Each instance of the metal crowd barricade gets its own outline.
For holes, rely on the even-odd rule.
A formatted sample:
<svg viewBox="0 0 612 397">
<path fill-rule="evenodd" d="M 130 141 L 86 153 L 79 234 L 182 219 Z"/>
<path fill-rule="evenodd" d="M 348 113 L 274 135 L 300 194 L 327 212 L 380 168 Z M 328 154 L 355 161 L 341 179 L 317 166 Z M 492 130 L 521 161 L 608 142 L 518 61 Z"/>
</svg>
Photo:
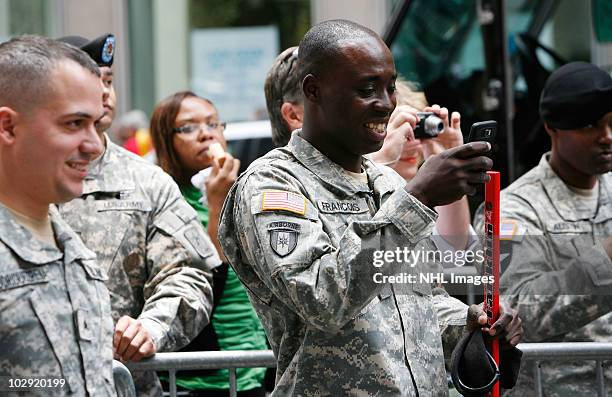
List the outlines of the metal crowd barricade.
<svg viewBox="0 0 612 397">
<path fill-rule="evenodd" d="M 115 389 L 118 397 L 136 397 L 136 393 L 135 388 L 131 374 L 127 367 L 123 364 L 117 360 L 113 360 L 112 366 L 113 372 L 113 378 L 115 385 Z"/>
<path fill-rule="evenodd" d="M 237 350 L 233 351 L 180 352 L 168 353 L 158 353 L 154 356 L 136 363 L 128 363 L 129 369 L 133 371 L 153 370 L 160 371 L 168 371 L 169 375 L 168 381 L 170 389 L 170 397 L 177 397 L 176 382 L 176 371 L 191 369 L 195 370 L 202 369 L 229 369 L 229 374 L 230 396 L 234 397 L 237 395 L 236 372 L 236 368 L 252 368 L 261 367 L 272 368 L 276 367 L 276 360 L 271 350 Z"/>
<path fill-rule="evenodd" d="M 229 369 L 230 396 L 235 397 L 237 392 L 236 385 L 236 368 L 244 368 L 263 367 L 272 368 L 276 366 L 276 361 L 271 350 L 262 350 L 260 351 L 217 351 L 173 353 L 158 353 L 153 357 L 137 363 L 129 363 L 128 368 L 133 371 L 152 370 L 169 372 L 170 397 L 176 397 L 176 371 L 190 369 Z M 543 396 L 543 389 L 540 362 L 545 361 L 596 361 L 596 379 L 599 397 L 607 397 L 607 393 L 604 372 L 604 361 L 612 360 L 612 343 L 584 342 L 572 342 L 570 343 L 522 343 L 517 346 L 523 353 L 523 360 L 535 360 L 535 370 L 536 392 L 538 397 Z"/>
<path fill-rule="evenodd" d="M 540 397 L 543 396 L 543 389 L 541 373 L 541 361 L 595 361 L 596 365 L 596 379 L 599 397 L 607 397 L 607 393 L 604 372 L 604 361 L 608 360 L 612 360 L 612 343 L 588 342 L 571 342 L 567 343 L 522 343 L 517 346 L 523 353 L 523 360 L 535 360 L 534 377 L 536 384 L 536 396 Z"/>
</svg>

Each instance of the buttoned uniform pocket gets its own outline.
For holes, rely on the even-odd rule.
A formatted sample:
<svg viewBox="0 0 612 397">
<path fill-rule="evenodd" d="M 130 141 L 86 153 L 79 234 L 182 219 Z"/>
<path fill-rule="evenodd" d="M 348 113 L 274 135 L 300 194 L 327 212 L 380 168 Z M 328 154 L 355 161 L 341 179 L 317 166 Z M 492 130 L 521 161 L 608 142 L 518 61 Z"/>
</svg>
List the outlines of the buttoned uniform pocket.
<svg viewBox="0 0 612 397">
<path fill-rule="evenodd" d="M 380 293 L 367 303 L 355 317 L 355 318 L 359 318 L 364 316 L 368 314 L 371 310 L 375 309 L 377 305 L 381 304 L 391 297 L 392 293 L 391 286 L 387 285 L 383 287 Z"/>
<path fill-rule="evenodd" d="M 112 317 L 109 293 L 107 287 L 108 275 L 93 259 L 81 259 L 79 263 L 84 271 L 85 280 L 79 281 L 81 293 L 79 305 L 75 312 L 77 335 L 81 341 L 86 377 L 93 380 L 102 377 L 103 383 L 94 381 L 95 386 L 89 385 L 97 390 L 104 389 L 113 384 L 112 377 L 112 338 L 114 326 Z"/>
<path fill-rule="evenodd" d="M 1 376 L 40 376 L 62 378 L 67 381 L 64 391 L 79 392 L 83 387 L 81 372 L 78 362 L 79 352 L 74 326 L 73 310 L 68 295 L 59 263 L 54 263 L 0 275 L 0 279 L 5 280 L 9 279 L 16 280 L 9 285 L 3 283 L 0 293 L 0 365 Z"/>
</svg>

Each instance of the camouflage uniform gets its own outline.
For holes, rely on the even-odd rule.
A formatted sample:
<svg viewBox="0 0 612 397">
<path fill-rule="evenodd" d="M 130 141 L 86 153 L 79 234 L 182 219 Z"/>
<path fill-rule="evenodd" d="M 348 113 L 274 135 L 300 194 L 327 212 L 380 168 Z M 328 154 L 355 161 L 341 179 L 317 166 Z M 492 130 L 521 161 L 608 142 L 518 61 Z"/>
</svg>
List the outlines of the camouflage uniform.
<svg viewBox="0 0 612 397">
<path fill-rule="evenodd" d="M 612 235 L 612 173 L 599 176 L 599 196 L 597 210 L 594 215 L 551 169 L 546 153 L 537 166 L 501 192 L 501 212 L 502 224 L 509 232 L 502 237 L 509 239 L 502 242 L 502 268 L 506 267 L 501 280 L 501 289 L 507 294 L 523 320 L 525 342 L 612 342 L 612 300 L 609 295 L 612 287 L 612 263 L 599 240 Z M 597 396 L 593 361 L 571 362 L 542 362 L 542 379 L 545 396 Z M 524 363 L 518 385 L 505 395 L 534 395 L 533 363 Z M 482 230 L 482 206 L 475 220 L 476 230 Z M 612 389 L 612 371 L 608 366 L 606 373 L 608 391 Z"/>
<path fill-rule="evenodd" d="M 56 211 L 50 211 L 52 225 L 59 250 L 34 238 L 30 232 L 15 221 L 10 213 L 4 206 L 0 205 L 0 377 L 18 378 L 31 376 L 66 379 L 64 387 L 31 389 L 27 392 L 8 393 L 8 379 L 3 379 L 0 391 L 1 395 L 43 395 L 106 396 L 115 395 L 112 373 L 112 325 L 108 290 L 103 282 L 107 279 L 106 272 L 97 266 L 94 253 L 87 249 L 76 235 L 60 218 Z"/>
<path fill-rule="evenodd" d="M 212 300 L 210 269 L 220 263 L 214 247 L 198 221 L 196 213 L 183 199 L 177 186 L 165 172 L 114 144 L 106 136 L 107 148 L 100 161 L 93 166 L 84 182 L 84 191 L 81 197 L 61 206 L 61 214 L 88 246 L 96 252 L 100 264 L 109 274 L 108 286 L 111 298 L 112 315 L 115 322 L 124 315 L 139 319 L 153 338 L 158 351 L 175 351 L 186 345 L 209 322 Z M 161 395 L 161 387 L 154 372 L 135 375 L 135 382 L 140 394 Z"/>
<path fill-rule="evenodd" d="M 460 302 L 438 294 L 435 303 L 429 284 L 376 284 L 371 281 L 374 273 L 395 274 L 401 271 L 417 273 L 416 269 L 389 262 L 380 268 L 373 267 L 372 250 L 393 249 L 406 245 L 412 247 L 430 234 L 436 214 L 399 188 L 406 183 L 392 169 L 363 160 L 370 186 L 348 177 L 343 170 L 295 133 L 286 147 L 276 149 L 257 161 L 241 176 L 228 195 L 220 224 L 220 240 L 227 258 L 244 284 L 267 332 L 278 362 L 275 395 L 330 396 L 334 395 L 421 396 L 447 396 L 448 392 L 444 361 L 436 308 L 447 309 L 446 301 L 461 307 L 461 313 L 452 320 L 448 316 L 442 325 L 445 329 L 464 328 L 467 309 Z M 274 209 L 274 203 L 264 196 L 272 191 L 289 191 L 294 205 L 290 211 Z"/>
</svg>

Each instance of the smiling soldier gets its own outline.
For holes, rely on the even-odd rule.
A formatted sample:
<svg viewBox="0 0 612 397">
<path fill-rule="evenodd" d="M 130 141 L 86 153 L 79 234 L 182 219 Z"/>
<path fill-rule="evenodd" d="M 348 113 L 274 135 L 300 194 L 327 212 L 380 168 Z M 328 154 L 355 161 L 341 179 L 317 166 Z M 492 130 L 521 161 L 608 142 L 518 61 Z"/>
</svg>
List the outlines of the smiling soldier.
<svg viewBox="0 0 612 397">
<path fill-rule="evenodd" d="M 390 51 L 376 33 L 353 22 L 336 20 L 315 25 L 300 43 L 298 59 L 304 97 L 303 129 L 293 134 L 288 145 L 273 151 L 256 162 L 241 176 L 228 195 L 220 225 L 220 239 L 225 255 L 248 290 L 252 301 L 265 327 L 278 362 L 275 395 L 327 396 L 332 395 L 437 396 L 448 394 L 441 339 L 436 312 L 463 305 L 449 297 L 435 300 L 428 285 L 396 286 L 372 283 L 373 273 L 398 274 L 407 269 L 392 263 L 379 268 L 372 265 L 374 251 L 414 245 L 431 234 L 436 215 L 429 207 L 453 202 L 486 180 L 485 172 L 492 164 L 483 155 L 490 147 L 485 143 L 463 145 L 430 158 L 409 185 L 390 168 L 374 164 L 362 156 L 380 149 L 386 134 L 386 125 L 396 104 L 395 91 L 396 72 Z M 509 315 L 504 315 L 494 328 L 519 324 Z M 459 328 L 465 327 L 467 310 L 463 310 L 454 323 Z M 478 322 L 487 318 L 476 314 Z M 516 343 L 515 333 L 509 339 Z"/>
<path fill-rule="evenodd" d="M 22 36 L 0 44 L 0 395 L 5 396 L 115 396 L 112 374 L 112 328 L 109 294 L 104 282 L 108 278 L 106 272 L 97 265 L 94 253 L 89 250 L 50 204 L 66 202 L 80 195 L 89 165 L 103 148 L 94 125 L 103 115 L 102 92 L 99 69 L 85 53 L 68 45 L 38 36 Z"/>
</svg>

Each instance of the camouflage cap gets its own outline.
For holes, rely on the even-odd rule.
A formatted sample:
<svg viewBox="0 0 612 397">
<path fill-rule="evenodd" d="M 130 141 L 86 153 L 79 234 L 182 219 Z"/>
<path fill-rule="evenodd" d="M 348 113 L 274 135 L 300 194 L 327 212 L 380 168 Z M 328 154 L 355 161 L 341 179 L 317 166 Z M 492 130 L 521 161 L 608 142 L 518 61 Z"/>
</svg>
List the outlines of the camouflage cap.
<svg viewBox="0 0 612 397">
<path fill-rule="evenodd" d="M 544 122 L 553 128 L 564 129 L 577 129 L 593 125 L 607 113 L 612 111 L 612 79 L 609 74 L 596 66 L 586 62 L 572 62 L 561 67 L 551 74 L 547 80 L 540 98 L 540 114 Z"/>
<path fill-rule="evenodd" d="M 72 45 L 84 51 L 100 66 L 105 66 L 109 67 L 112 66 L 114 59 L 114 54 L 116 42 L 114 34 L 107 33 L 90 41 L 90 40 L 80 36 L 67 36 L 59 38 L 58 40 Z"/>
</svg>

